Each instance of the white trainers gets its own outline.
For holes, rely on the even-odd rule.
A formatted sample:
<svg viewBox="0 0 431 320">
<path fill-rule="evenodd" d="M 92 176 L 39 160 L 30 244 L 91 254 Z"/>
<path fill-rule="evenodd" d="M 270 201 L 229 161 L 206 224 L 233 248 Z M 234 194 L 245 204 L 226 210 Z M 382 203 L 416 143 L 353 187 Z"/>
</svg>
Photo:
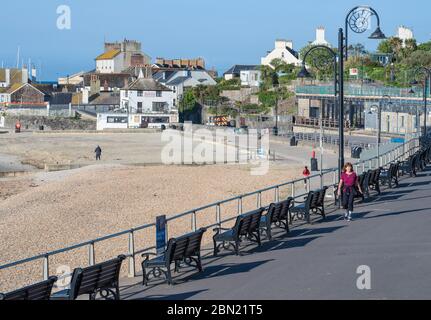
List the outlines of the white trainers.
<svg viewBox="0 0 431 320">
<path fill-rule="evenodd" d="M 348 216 L 347 218 L 349 222 L 353 220 L 352 217 L 352 212 L 350 212 L 349 211 Z"/>
</svg>

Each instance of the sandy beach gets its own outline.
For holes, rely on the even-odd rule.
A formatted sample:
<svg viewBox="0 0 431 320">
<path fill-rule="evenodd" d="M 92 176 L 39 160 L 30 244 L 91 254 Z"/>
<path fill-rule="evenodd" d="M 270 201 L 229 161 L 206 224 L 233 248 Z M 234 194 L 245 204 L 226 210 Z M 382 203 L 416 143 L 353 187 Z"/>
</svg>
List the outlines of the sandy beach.
<svg viewBox="0 0 431 320">
<path fill-rule="evenodd" d="M 145 167 L 109 164 L 89 166 L 72 170 L 53 172 L 43 172 L 16 178 L 0 179 L 0 232 L 2 240 L 0 244 L 0 264 L 68 246 L 98 237 L 153 222 L 158 215 L 165 214 L 169 217 L 187 210 L 286 181 L 298 176 L 299 167 L 273 165 L 265 176 L 252 176 L 248 166 L 228 165 L 196 166 L 151 166 Z M 0 291 L 40 279 L 41 273 L 41 261 L 17 269 L 13 268 L 7 271 L 0 271 L 0 279 L 9 279 L 0 284 Z M 96 260 L 101 261 L 121 253 L 127 252 L 127 238 L 114 240 L 109 240 L 97 245 Z M 65 264 L 74 267 L 88 264 L 87 248 L 83 248 L 57 257 L 50 261 L 51 270 L 55 271 L 56 266 Z M 190 231 L 190 217 L 169 224 L 169 236 L 176 236 Z M 136 234 L 136 247 L 142 248 L 154 245 L 154 229 Z M 199 212 L 197 221 L 199 227 L 215 223 L 215 210 Z M 235 216 L 237 212 L 235 203 L 222 208 L 223 219 Z M 255 207 L 256 201 L 255 197 L 244 200 L 244 211 Z M 269 203 L 273 198 L 274 192 L 262 195 L 262 201 Z M 209 233 L 205 240 L 210 240 Z"/>
</svg>

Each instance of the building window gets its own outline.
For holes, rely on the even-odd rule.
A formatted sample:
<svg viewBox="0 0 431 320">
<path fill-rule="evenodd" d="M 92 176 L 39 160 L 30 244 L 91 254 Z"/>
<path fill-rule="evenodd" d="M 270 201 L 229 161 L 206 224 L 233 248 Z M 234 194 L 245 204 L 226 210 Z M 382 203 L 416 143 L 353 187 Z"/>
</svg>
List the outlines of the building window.
<svg viewBox="0 0 431 320">
<path fill-rule="evenodd" d="M 138 97 L 142 97 L 143 95 L 143 91 L 139 90 L 138 92 L 137 90 L 137 95 Z"/>
<path fill-rule="evenodd" d="M 162 97 L 162 91 L 156 91 L 156 97 Z"/>
<path fill-rule="evenodd" d="M 137 105 L 137 113 L 142 113 L 142 102 L 138 102 Z"/>
<path fill-rule="evenodd" d="M 401 128 L 404 128 L 405 124 L 405 117 L 403 116 L 401 116 Z"/>
<path fill-rule="evenodd" d="M 155 112 L 164 112 L 166 111 L 165 108 L 166 103 L 164 102 L 153 102 L 152 105 L 152 111 Z"/>
<path fill-rule="evenodd" d="M 111 117 L 107 117 L 107 123 L 127 123 L 127 117 L 117 117 L 109 116 Z"/>
<path fill-rule="evenodd" d="M 128 90 L 125 90 L 125 97 L 128 97 Z"/>
<path fill-rule="evenodd" d="M 141 123 L 169 123 L 169 117 L 149 117 L 145 116 L 141 118 Z"/>
</svg>

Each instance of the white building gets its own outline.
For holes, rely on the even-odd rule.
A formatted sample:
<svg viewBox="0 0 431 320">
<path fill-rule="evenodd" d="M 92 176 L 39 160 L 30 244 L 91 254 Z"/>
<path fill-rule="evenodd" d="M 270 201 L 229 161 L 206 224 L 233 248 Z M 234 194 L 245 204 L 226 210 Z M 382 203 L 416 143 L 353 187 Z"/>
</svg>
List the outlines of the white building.
<svg viewBox="0 0 431 320">
<path fill-rule="evenodd" d="M 129 120 L 129 127 L 160 127 L 167 124 L 172 121 L 177 123 L 178 119 L 178 110 L 174 105 L 174 94 L 172 90 L 151 78 L 144 78 L 141 72 L 138 79 L 133 82 L 126 88 L 120 90 L 120 101 L 121 109 L 130 114 L 136 114 L 135 118 Z M 115 123 L 121 123 L 124 119 L 120 121 L 115 121 L 111 119 Z M 112 123 L 108 118 L 106 123 Z"/>
<path fill-rule="evenodd" d="M 59 77 L 58 80 L 58 84 L 61 85 L 79 85 L 83 84 L 84 80 L 84 76 L 85 72 L 82 71 L 75 74 L 69 76 L 63 77 Z"/>
<path fill-rule="evenodd" d="M 403 47 L 407 46 L 406 45 L 406 40 L 409 40 L 414 39 L 414 34 L 412 30 L 404 26 L 399 26 L 397 32 L 397 37 L 401 39 L 403 42 Z"/>
<path fill-rule="evenodd" d="M 257 69 L 255 70 L 243 70 L 240 72 L 241 86 L 254 87 L 259 87 L 261 83 L 261 71 Z"/>
<path fill-rule="evenodd" d="M 96 127 L 99 131 L 107 129 L 117 129 L 140 128 L 162 128 L 162 126 L 168 127 L 170 123 L 174 123 L 178 122 L 178 113 L 173 113 L 169 114 L 163 113 L 143 114 L 131 113 L 130 114 L 124 113 L 98 113 L 97 116 L 97 125 Z"/>
<path fill-rule="evenodd" d="M 112 50 L 99 55 L 96 59 L 96 72 L 101 73 L 120 73 L 124 68 L 124 53 L 119 50 Z"/>
<path fill-rule="evenodd" d="M 241 72 L 243 71 L 254 70 L 258 70 L 260 66 L 256 65 L 234 65 L 226 71 L 223 75 L 225 80 L 229 80 L 242 77 L 241 76 Z"/>
<path fill-rule="evenodd" d="M 312 45 L 323 45 L 331 47 L 331 45 L 327 40 L 326 42 L 325 35 L 325 28 L 323 27 L 318 27 L 316 30 L 316 37 L 315 41 L 312 42 Z"/>
<path fill-rule="evenodd" d="M 10 95 L 7 90 L 8 89 L 2 88 L 0 88 L 0 107 L 5 104 L 10 103 Z"/>
<path fill-rule="evenodd" d="M 206 70 L 164 70 L 158 72 L 153 75 L 153 78 L 158 82 L 166 86 L 173 91 L 174 97 L 174 106 L 176 107 L 181 100 L 186 89 L 198 86 L 198 85 L 215 86 L 217 83 L 209 74 Z"/>
<path fill-rule="evenodd" d="M 5 69 L 1 68 L 0 71 L 0 88 L 4 88 L 9 86 L 10 84 L 10 69 Z"/>
<path fill-rule="evenodd" d="M 271 66 L 271 62 L 275 59 L 279 59 L 283 61 L 287 64 L 293 64 L 298 66 L 302 64 L 299 58 L 299 54 L 293 49 L 293 42 L 288 40 L 275 40 L 275 48 L 270 52 L 265 57 L 261 58 L 261 65 Z"/>
</svg>

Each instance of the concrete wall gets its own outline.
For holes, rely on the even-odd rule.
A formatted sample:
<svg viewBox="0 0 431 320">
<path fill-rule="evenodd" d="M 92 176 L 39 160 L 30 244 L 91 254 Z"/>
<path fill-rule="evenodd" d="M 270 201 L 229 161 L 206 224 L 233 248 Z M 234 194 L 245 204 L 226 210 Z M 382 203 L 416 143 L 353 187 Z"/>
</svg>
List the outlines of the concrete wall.
<svg viewBox="0 0 431 320">
<path fill-rule="evenodd" d="M 244 102 L 248 99 L 249 99 L 252 94 L 256 94 L 259 90 L 259 88 L 254 87 L 256 88 L 242 88 L 239 90 L 225 90 L 221 92 L 221 96 L 227 97 L 229 100 L 234 101 Z"/>
<path fill-rule="evenodd" d="M 77 120 L 69 118 L 50 117 L 38 116 L 34 116 L 18 115 L 8 114 L 5 118 L 5 128 L 14 128 L 16 122 L 19 120 L 21 124 L 23 130 L 39 130 L 39 126 L 43 125 L 45 130 L 96 130 L 96 122 L 91 120 Z"/>
<path fill-rule="evenodd" d="M 53 117 L 67 117 L 65 118 L 75 117 L 75 111 L 67 105 L 54 105 L 56 106 L 44 107 L 37 106 L 25 107 L 11 107 L 7 109 L 7 114 L 18 116 L 41 116 L 48 117 L 46 116 Z"/>
</svg>

